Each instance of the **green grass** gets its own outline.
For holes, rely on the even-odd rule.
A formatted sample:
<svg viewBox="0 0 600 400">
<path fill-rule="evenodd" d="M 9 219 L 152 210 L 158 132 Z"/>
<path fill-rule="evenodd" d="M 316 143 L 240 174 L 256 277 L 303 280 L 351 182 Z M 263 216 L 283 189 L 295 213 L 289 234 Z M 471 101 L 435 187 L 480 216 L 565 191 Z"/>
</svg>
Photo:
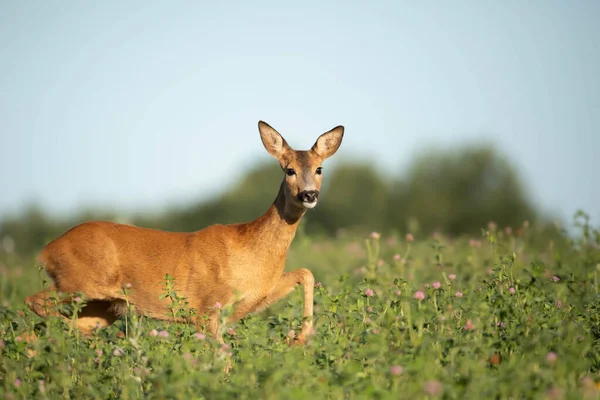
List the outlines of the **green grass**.
<svg viewBox="0 0 600 400">
<path fill-rule="evenodd" d="M 317 240 L 299 233 L 288 256 L 288 270 L 306 266 L 315 274 L 315 336 L 306 347 L 289 347 L 289 330 L 301 330 L 302 294 L 300 289 L 262 313 L 247 317 L 234 326 L 235 335 L 224 335 L 231 348 L 233 368 L 229 376 L 221 372 L 226 363 L 217 343 L 210 338 L 197 338 L 189 324 L 169 324 L 130 315 L 87 339 L 61 321 L 50 318 L 45 325 L 22 305 L 25 297 L 43 287 L 32 258 L 23 259 L 11 254 L 0 255 L 0 348 L 0 399 L 63 398 L 157 398 L 190 399 L 241 398 L 280 399 L 446 398 L 450 399 L 519 398 L 597 398 L 600 362 L 600 301 L 598 283 L 600 264 L 599 234 L 585 225 L 578 239 L 543 239 L 532 226 L 519 234 L 493 230 L 479 238 L 417 237 L 414 242 L 394 237 L 340 237 L 333 240 Z M 39 339 L 29 342 L 27 335 L 35 332 Z M 426 296 L 422 301 L 414 297 L 419 290 Z"/>
</svg>

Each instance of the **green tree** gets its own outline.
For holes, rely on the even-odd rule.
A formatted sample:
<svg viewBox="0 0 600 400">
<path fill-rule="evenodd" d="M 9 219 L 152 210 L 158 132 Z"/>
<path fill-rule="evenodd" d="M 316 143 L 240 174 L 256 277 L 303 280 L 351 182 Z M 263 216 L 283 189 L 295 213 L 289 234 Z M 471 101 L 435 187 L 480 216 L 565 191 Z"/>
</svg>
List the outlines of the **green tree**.
<svg viewBox="0 0 600 400">
<path fill-rule="evenodd" d="M 491 146 L 476 145 L 453 149 L 433 149 L 417 157 L 404 176 L 390 177 L 384 176 L 368 163 L 347 163 L 331 169 L 325 169 L 321 200 L 316 208 L 308 212 L 303 223 L 307 233 L 321 232 L 331 234 L 342 228 L 353 228 L 367 232 L 372 230 L 385 231 L 416 232 L 415 220 L 423 232 L 428 233 L 438 230 L 451 235 L 476 234 L 492 220 L 501 227 L 508 226 L 517 227 L 526 219 L 532 221 L 539 217 L 529 202 L 527 194 L 514 167 Z M 142 226 L 177 231 L 195 231 L 212 224 L 251 221 L 264 213 L 274 200 L 284 175 L 277 163 L 268 162 L 251 168 L 228 190 L 205 201 L 182 207 L 170 209 L 158 216 L 141 213 L 123 221 Z M 38 251 L 48 242 L 76 224 L 93 219 L 106 219 L 116 221 L 116 214 L 81 213 L 67 219 L 53 219 L 36 207 L 31 207 L 21 214 L 5 220 L 0 225 L 0 237 L 9 236 L 14 240 L 16 249 L 20 254 L 31 254 Z"/>
<path fill-rule="evenodd" d="M 262 215 L 270 206 L 276 197 L 279 189 L 279 185 L 284 175 L 279 166 L 272 163 L 258 165 L 250 170 L 236 183 L 227 191 L 211 199 L 165 213 L 162 217 L 151 220 L 146 219 L 144 222 L 164 229 L 176 231 L 195 231 L 212 224 L 219 223 L 223 224 L 250 221 Z"/>
<path fill-rule="evenodd" d="M 385 179 L 372 165 L 365 163 L 359 164 L 344 164 L 339 166 L 330 173 L 324 176 L 324 185 L 319 205 L 308 215 L 307 232 L 320 228 L 330 233 L 334 233 L 338 228 L 356 228 L 374 230 L 382 230 L 388 227 L 386 219 L 386 211 L 389 206 L 390 195 L 389 186 Z"/>
<path fill-rule="evenodd" d="M 394 192 L 394 203 L 390 210 L 392 219 L 397 225 L 414 217 L 426 232 L 439 229 L 449 234 L 476 233 L 490 221 L 494 221 L 502 226 L 518 226 L 525 220 L 535 218 L 535 212 L 527 199 L 527 195 L 515 169 L 493 147 L 484 145 L 461 148 L 454 151 L 434 149 L 420 155 L 409 169 L 405 181 L 399 184 Z"/>
</svg>

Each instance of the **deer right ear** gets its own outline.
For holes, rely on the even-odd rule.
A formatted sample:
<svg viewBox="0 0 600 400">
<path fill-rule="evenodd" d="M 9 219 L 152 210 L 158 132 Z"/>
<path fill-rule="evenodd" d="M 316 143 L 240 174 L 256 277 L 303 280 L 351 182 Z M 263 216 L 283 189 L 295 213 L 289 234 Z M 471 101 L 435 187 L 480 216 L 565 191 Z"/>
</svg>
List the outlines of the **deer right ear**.
<svg viewBox="0 0 600 400">
<path fill-rule="evenodd" d="M 274 157 L 278 159 L 281 159 L 283 155 L 289 148 L 288 144 L 282 136 L 277 131 L 264 121 L 259 121 L 258 126 L 262 142 L 266 150 Z"/>
</svg>

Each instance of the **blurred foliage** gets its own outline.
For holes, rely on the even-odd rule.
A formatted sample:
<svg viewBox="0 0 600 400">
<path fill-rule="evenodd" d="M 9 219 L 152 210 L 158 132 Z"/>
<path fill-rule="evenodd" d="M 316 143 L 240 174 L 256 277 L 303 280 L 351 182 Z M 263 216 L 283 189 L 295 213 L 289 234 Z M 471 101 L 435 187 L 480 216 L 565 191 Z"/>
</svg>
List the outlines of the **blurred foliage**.
<svg viewBox="0 0 600 400">
<path fill-rule="evenodd" d="M 396 183 L 392 202 L 403 209 L 394 208 L 390 210 L 390 217 L 394 224 L 399 225 L 408 218 L 415 218 L 426 232 L 437 229 L 453 235 L 475 231 L 487 225 L 488 221 L 494 221 L 502 226 L 516 226 L 526 220 L 536 216 L 514 168 L 491 147 L 468 147 L 458 152 L 450 152 L 442 150 L 434 150 L 419 157 L 409 170 L 405 181 Z"/>
<path fill-rule="evenodd" d="M 420 154 L 406 171 L 395 176 L 385 176 L 369 163 L 345 163 L 329 170 L 325 164 L 321 201 L 315 209 L 308 212 L 304 220 L 302 229 L 311 234 L 335 234 L 341 229 L 363 232 L 375 230 L 383 232 L 429 234 L 435 231 L 453 236 L 464 234 L 477 234 L 493 220 L 500 227 L 518 227 L 526 220 L 541 219 L 530 203 L 515 168 L 491 146 L 480 145 L 451 149 L 436 149 Z M 168 210 L 158 215 L 141 214 L 124 220 L 116 214 L 80 214 L 68 220 L 56 220 L 38 209 L 32 208 L 0 223 L 0 237 L 11 237 L 17 251 L 22 254 L 31 254 L 73 225 L 92 219 L 106 219 L 131 223 L 142 226 L 177 231 L 195 231 L 211 224 L 250 221 L 263 214 L 275 198 L 283 174 L 276 162 L 272 161 L 255 167 L 224 193 L 202 202 Z"/>
</svg>

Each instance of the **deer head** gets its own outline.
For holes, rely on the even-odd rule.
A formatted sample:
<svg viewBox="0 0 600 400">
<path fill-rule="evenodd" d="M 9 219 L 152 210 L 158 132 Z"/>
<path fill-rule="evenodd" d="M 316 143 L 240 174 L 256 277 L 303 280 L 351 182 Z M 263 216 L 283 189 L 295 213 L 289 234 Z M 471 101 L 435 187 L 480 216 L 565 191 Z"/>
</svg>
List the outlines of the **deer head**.
<svg viewBox="0 0 600 400">
<path fill-rule="evenodd" d="M 341 144 L 344 132 L 344 126 L 338 126 L 320 136 L 310 150 L 298 151 L 291 148 L 279 132 L 263 121 L 259 121 L 258 125 L 262 142 L 266 150 L 279 161 L 281 167 L 285 174 L 282 184 L 287 210 L 291 207 L 304 210 L 313 208 L 317 205 L 323 174 L 322 164 L 324 160 L 332 156 L 337 151 Z"/>
</svg>

